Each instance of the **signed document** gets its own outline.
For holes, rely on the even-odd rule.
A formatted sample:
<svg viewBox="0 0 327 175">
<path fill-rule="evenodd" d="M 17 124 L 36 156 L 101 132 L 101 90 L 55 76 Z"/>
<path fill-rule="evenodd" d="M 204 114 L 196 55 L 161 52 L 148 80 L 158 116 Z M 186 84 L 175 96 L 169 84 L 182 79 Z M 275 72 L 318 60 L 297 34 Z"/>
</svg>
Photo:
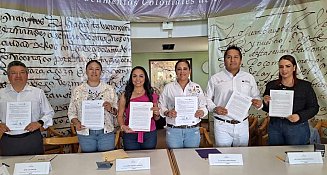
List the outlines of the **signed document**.
<svg viewBox="0 0 327 175">
<path fill-rule="evenodd" d="M 103 105 L 104 101 L 102 100 L 87 100 L 82 102 L 82 119 L 81 124 L 88 128 L 104 128 L 104 109 Z"/>
<path fill-rule="evenodd" d="M 195 115 L 196 112 L 198 108 L 198 97 L 194 96 L 187 96 L 183 97 L 175 97 L 175 109 L 177 113 L 177 117 L 175 119 L 175 124 L 176 126 L 185 125 L 193 125 L 199 122 L 200 119 L 196 118 Z"/>
<path fill-rule="evenodd" d="M 10 130 L 24 130 L 26 126 L 30 123 L 31 123 L 31 102 L 7 102 L 7 103 L 6 124 Z"/>
<path fill-rule="evenodd" d="M 292 114 L 293 106 L 293 101 L 294 91 L 290 90 L 270 90 L 270 95 L 271 99 L 269 103 L 269 116 L 276 117 L 287 117 Z"/>
<path fill-rule="evenodd" d="M 130 102 L 130 110 L 129 123 L 129 127 L 134 131 L 150 131 L 151 119 L 153 115 L 153 111 L 150 109 L 153 107 L 153 103 L 151 102 Z"/>
<path fill-rule="evenodd" d="M 231 96 L 225 108 L 228 110 L 228 114 L 227 115 L 231 118 L 240 121 L 244 121 L 242 120 L 248 116 L 249 107 L 250 108 L 252 103 L 252 101 L 251 103 L 252 98 L 243 94 L 239 93 L 241 92 L 234 91 Z"/>
</svg>

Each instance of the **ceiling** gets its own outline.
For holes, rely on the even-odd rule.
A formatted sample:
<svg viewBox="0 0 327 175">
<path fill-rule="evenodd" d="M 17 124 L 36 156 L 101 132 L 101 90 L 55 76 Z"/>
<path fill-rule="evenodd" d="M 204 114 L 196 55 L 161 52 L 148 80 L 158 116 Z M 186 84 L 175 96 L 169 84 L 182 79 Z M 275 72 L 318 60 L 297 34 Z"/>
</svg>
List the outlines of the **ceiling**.
<svg viewBox="0 0 327 175">
<path fill-rule="evenodd" d="M 133 38 L 131 39 L 132 49 L 132 53 L 143 53 L 154 52 L 158 53 L 177 52 L 182 52 L 203 51 L 208 51 L 208 38 L 206 37 L 181 37 L 177 38 Z M 163 44 L 175 44 L 174 50 L 163 50 L 162 47 Z"/>
</svg>

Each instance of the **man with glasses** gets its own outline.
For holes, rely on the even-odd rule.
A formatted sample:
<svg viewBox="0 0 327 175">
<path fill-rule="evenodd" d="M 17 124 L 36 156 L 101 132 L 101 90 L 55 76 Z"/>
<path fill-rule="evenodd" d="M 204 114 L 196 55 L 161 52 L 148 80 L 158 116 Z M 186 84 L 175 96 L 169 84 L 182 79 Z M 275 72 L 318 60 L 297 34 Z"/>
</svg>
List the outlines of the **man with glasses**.
<svg viewBox="0 0 327 175">
<path fill-rule="evenodd" d="M 43 90 L 31 86 L 27 84 L 28 76 L 28 70 L 24 63 L 17 61 L 12 61 L 7 68 L 7 75 L 10 83 L 6 88 L 0 89 L 0 135 L 2 135 L 0 142 L 0 155 L 6 156 L 15 155 L 25 155 L 42 154 L 44 153 L 43 144 L 43 139 L 40 130 L 41 127 L 47 128 L 53 124 L 52 118 L 54 114 L 53 110 L 45 95 Z M 22 125 L 20 130 L 20 125 Z"/>
</svg>

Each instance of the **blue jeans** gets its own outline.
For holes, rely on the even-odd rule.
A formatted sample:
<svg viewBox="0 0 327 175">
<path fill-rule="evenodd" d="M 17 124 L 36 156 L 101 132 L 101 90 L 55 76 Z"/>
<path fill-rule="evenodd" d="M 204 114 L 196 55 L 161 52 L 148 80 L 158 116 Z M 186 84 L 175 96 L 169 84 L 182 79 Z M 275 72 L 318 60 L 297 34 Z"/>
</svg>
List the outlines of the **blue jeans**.
<svg viewBox="0 0 327 175">
<path fill-rule="evenodd" d="M 310 131 L 308 122 L 301 123 L 299 124 L 295 124 L 291 123 L 288 119 L 284 118 L 286 119 L 271 118 L 269 125 L 268 131 L 269 141 L 268 139 L 269 145 L 304 145 L 309 143 Z"/>
<path fill-rule="evenodd" d="M 199 147 L 200 143 L 200 134 L 199 127 L 189 128 L 175 128 L 167 127 L 166 130 L 166 141 L 168 148 L 172 149 L 179 148 L 194 148 Z"/>
<path fill-rule="evenodd" d="M 80 135 L 78 134 L 79 143 L 82 152 L 91 152 L 106 151 L 113 150 L 115 147 L 115 136 L 114 132 L 104 134 L 104 130 L 103 129 L 101 130 L 91 130 L 89 131 L 89 135 Z"/>
<path fill-rule="evenodd" d="M 154 131 L 146 132 L 144 132 L 143 139 L 143 143 L 139 143 L 138 140 L 138 134 L 136 133 L 123 133 L 123 142 L 124 150 L 131 150 L 150 149 L 154 149 L 156 148 L 157 140 L 157 132 L 155 129 Z"/>
</svg>

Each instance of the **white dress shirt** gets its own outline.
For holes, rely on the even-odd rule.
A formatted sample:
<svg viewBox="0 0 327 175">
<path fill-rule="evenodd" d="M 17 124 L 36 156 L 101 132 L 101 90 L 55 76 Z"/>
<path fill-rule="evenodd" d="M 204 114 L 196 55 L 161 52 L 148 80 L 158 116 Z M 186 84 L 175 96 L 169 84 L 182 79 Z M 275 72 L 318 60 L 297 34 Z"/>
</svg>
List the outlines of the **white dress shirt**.
<svg viewBox="0 0 327 175">
<path fill-rule="evenodd" d="M 217 73 L 212 76 L 209 80 L 207 88 L 207 101 L 208 109 L 209 111 L 213 111 L 216 106 L 220 106 L 225 107 L 233 91 L 237 91 L 243 94 L 253 98 L 256 99 L 261 99 L 260 97 L 260 93 L 257 86 L 256 82 L 253 76 L 250 74 L 241 70 L 234 77 L 232 73 L 231 73 L 224 69 L 224 70 Z M 223 119 L 229 120 L 231 119 L 226 116 L 219 115 L 215 113 L 213 114 Z"/>
<path fill-rule="evenodd" d="M 42 89 L 30 86 L 31 85 L 26 85 L 22 91 L 18 93 L 13 88 L 9 83 L 6 88 L 0 89 L 0 119 L 3 123 L 7 123 L 6 122 L 7 102 L 31 102 L 31 122 L 36 122 L 41 119 L 44 123 L 43 127 L 46 128 L 53 125 L 53 120 L 52 120 L 54 113 L 54 111 L 47 99 Z M 14 133 L 16 134 L 20 134 L 25 132 L 21 131 L 20 133 L 16 132 Z"/>
<path fill-rule="evenodd" d="M 203 111 L 205 117 L 208 113 L 208 111 L 206 108 L 206 98 L 200 86 L 200 85 L 189 80 L 189 82 L 186 86 L 184 90 L 183 92 L 183 90 L 179 83 L 176 81 L 169 83 L 164 87 L 163 91 L 160 96 L 159 100 L 160 106 L 160 112 L 161 116 L 166 117 L 166 120 L 167 124 L 175 125 L 174 124 L 174 118 L 167 117 L 164 114 L 165 111 L 170 110 L 175 108 L 175 97 L 186 96 L 197 96 L 198 98 L 198 109 Z M 201 121 L 199 118 L 198 123 Z"/>
</svg>

